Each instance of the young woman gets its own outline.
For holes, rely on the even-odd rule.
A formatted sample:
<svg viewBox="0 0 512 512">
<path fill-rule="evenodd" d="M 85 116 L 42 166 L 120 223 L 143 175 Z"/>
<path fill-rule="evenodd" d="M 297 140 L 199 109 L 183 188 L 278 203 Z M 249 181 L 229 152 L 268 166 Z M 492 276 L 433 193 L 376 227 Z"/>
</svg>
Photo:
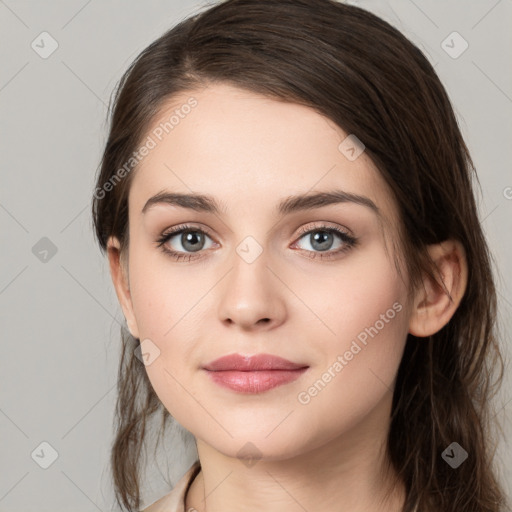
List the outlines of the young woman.
<svg viewBox="0 0 512 512">
<path fill-rule="evenodd" d="M 194 435 L 199 458 L 169 493 L 148 506 L 145 511 L 217 511 L 496 512 L 505 510 L 505 496 L 494 471 L 490 397 L 502 378 L 503 363 L 496 337 L 496 294 L 489 251 L 479 222 L 472 185 L 473 165 L 445 90 L 425 56 L 395 28 L 367 11 L 330 0 L 228 0 L 180 23 L 146 48 L 123 76 L 115 98 L 110 130 L 94 192 L 93 218 L 99 245 L 108 255 L 112 280 L 128 325 L 123 329 L 116 436 L 112 451 L 112 469 L 118 504 L 128 510 L 141 509 L 141 452 L 151 419 L 161 414 L 163 433 L 170 418 Z"/>
</svg>

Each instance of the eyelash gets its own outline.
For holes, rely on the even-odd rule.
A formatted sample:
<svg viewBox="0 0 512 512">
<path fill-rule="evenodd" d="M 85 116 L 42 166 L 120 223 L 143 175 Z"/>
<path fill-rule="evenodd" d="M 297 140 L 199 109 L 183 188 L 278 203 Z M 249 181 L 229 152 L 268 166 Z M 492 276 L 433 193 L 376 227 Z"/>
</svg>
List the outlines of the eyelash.
<svg viewBox="0 0 512 512">
<path fill-rule="evenodd" d="M 344 243 L 343 247 L 332 252 L 327 252 L 324 254 L 321 252 L 306 251 L 314 254 L 307 256 L 313 259 L 319 257 L 322 259 L 331 259 L 342 253 L 346 252 L 358 244 L 358 239 L 350 235 L 344 231 L 336 227 L 321 225 L 309 229 L 303 228 L 300 230 L 298 239 L 302 238 L 306 235 L 316 232 L 336 233 Z M 174 227 L 163 233 L 156 241 L 157 246 L 166 254 L 177 261 L 183 260 L 188 261 L 195 259 L 201 258 L 202 256 L 195 257 L 193 253 L 185 253 L 168 249 L 164 244 L 173 237 L 186 231 L 202 233 L 211 237 L 207 231 L 191 225 L 186 224 Z"/>
</svg>

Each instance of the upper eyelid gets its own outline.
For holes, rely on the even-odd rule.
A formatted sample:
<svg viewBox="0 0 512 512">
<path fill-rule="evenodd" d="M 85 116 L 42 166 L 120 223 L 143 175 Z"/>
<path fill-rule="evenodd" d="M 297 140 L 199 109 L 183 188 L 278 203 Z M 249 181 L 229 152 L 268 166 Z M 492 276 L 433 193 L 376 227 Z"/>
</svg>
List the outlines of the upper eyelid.
<svg viewBox="0 0 512 512">
<path fill-rule="evenodd" d="M 309 227 L 300 226 L 299 231 L 300 235 L 306 234 L 311 231 L 325 229 L 327 230 L 330 229 L 345 231 L 350 235 L 352 230 L 344 226 L 327 221 L 314 221 L 316 224 Z"/>
<path fill-rule="evenodd" d="M 162 234 L 174 234 L 181 231 L 190 230 L 194 230 L 203 231 L 207 234 L 211 233 L 211 229 L 201 225 L 196 225 L 193 223 L 183 223 L 163 230 Z M 308 225 L 310 223 L 307 223 L 299 228 L 299 232 L 307 231 L 316 229 L 327 228 L 336 228 L 345 230 L 350 231 L 347 227 L 339 225 L 331 221 L 310 221 L 315 224 L 308 227 L 303 227 Z"/>
</svg>

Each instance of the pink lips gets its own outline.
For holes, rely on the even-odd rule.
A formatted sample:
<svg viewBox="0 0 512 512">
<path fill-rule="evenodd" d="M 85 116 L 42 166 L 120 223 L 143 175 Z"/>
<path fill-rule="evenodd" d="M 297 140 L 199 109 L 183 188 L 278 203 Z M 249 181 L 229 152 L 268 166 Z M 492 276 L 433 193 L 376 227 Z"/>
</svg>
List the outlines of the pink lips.
<svg viewBox="0 0 512 512">
<path fill-rule="evenodd" d="M 203 367 L 215 383 L 238 392 L 247 393 L 257 393 L 269 390 L 283 384 L 296 380 L 307 370 L 308 366 L 303 364 L 297 364 L 282 358 L 268 354 L 260 354 L 252 356 L 244 356 L 237 354 L 232 354 L 217 359 Z"/>
</svg>

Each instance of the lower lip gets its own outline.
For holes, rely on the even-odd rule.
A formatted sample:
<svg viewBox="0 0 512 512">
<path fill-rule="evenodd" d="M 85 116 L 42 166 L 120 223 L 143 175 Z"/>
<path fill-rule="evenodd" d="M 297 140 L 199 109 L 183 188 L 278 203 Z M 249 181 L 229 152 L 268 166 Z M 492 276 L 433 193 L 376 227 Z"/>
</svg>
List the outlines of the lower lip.
<svg viewBox="0 0 512 512">
<path fill-rule="evenodd" d="M 219 385 L 241 393 L 258 393 L 263 392 L 293 381 L 299 378 L 308 368 L 303 368 L 295 370 L 277 370 L 255 371 L 207 371 L 211 379 Z"/>
</svg>

